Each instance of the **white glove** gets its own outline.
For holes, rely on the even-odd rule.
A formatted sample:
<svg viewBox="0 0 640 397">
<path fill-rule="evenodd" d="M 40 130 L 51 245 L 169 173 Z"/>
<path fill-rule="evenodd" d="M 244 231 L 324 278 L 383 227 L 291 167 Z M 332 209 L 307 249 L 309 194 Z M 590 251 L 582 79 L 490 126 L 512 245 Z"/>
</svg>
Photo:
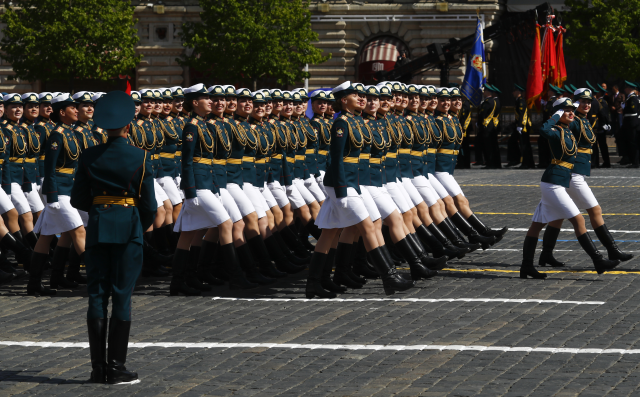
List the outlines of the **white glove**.
<svg viewBox="0 0 640 397">
<path fill-rule="evenodd" d="M 190 199 L 186 199 L 187 202 L 194 206 L 199 206 L 199 202 L 197 197 Z"/>
<path fill-rule="evenodd" d="M 348 197 L 341 197 L 343 198 L 338 198 L 338 205 L 342 208 L 346 209 L 348 206 Z"/>
<path fill-rule="evenodd" d="M 603 126 L 603 130 L 607 131 L 611 130 L 611 126 L 607 124 Z"/>
<path fill-rule="evenodd" d="M 521 127 L 517 127 L 517 130 L 521 135 L 522 133 L 523 128 Z"/>
<path fill-rule="evenodd" d="M 48 203 L 48 208 L 56 210 L 60 209 L 60 206 L 59 202 L 50 202 L 52 203 Z"/>
<path fill-rule="evenodd" d="M 564 114 L 564 110 L 558 110 L 555 114 L 554 112 L 554 116 L 557 115 L 560 117 L 562 117 Z"/>
<path fill-rule="evenodd" d="M 623 103 L 625 102 L 621 103 L 621 108 L 624 109 L 625 107 L 625 103 Z"/>
</svg>

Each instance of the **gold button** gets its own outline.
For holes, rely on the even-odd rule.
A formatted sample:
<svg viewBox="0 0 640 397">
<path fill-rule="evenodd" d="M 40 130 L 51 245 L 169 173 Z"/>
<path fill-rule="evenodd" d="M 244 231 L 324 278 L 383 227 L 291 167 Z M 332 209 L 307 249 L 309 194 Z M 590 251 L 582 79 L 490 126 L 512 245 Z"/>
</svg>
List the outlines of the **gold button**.
<svg viewBox="0 0 640 397">
<path fill-rule="evenodd" d="M 128 203 L 127 205 L 126 203 L 122 206 L 127 207 L 128 207 Z"/>
<path fill-rule="evenodd" d="M 128 193 L 126 192 L 124 192 L 125 197 Z"/>
<path fill-rule="evenodd" d="M 107 208 L 107 207 L 106 203 L 103 207 L 103 208 Z"/>
</svg>

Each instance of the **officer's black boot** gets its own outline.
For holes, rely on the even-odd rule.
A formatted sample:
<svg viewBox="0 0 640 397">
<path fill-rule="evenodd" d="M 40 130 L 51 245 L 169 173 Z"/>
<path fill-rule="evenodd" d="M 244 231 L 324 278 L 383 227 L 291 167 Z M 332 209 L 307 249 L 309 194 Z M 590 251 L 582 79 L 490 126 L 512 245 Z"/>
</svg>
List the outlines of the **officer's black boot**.
<svg viewBox="0 0 640 397">
<path fill-rule="evenodd" d="M 168 242 L 169 246 L 170 252 L 174 252 L 177 247 L 178 237 L 177 233 L 173 232 L 174 227 L 174 223 L 172 223 L 167 225 L 163 226 L 163 228 L 165 232 L 165 237 Z"/>
<path fill-rule="evenodd" d="M 393 261 L 395 266 L 401 266 L 404 260 L 401 255 L 396 248 L 391 238 L 390 234 L 390 230 L 387 225 L 382 224 L 382 232 L 385 244 Z"/>
<path fill-rule="evenodd" d="M 310 262 L 310 257 L 303 258 L 295 255 L 287 245 L 284 240 L 280 232 L 276 230 L 273 235 L 278 243 L 282 251 L 290 262 L 296 265 L 306 268 L 306 265 Z"/>
<path fill-rule="evenodd" d="M 483 236 L 487 237 L 491 237 L 491 236 L 495 237 L 495 241 L 492 245 L 500 241 L 507 232 L 508 228 L 506 226 L 499 230 L 494 230 L 488 227 L 481 221 L 479 219 L 475 214 L 472 214 L 467 220 L 470 225 Z"/>
<path fill-rule="evenodd" d="M 353 272 L 357 275 L 365 279 L 376 279 L 380 276 L 373 270 L 369 268 L 367 261 L 367 254 L 363 239 L 360 237 L 357 243 L 354 243 L 355 249 L 353 264 Z"/>
<path fill-rule="evenodd" d="M 58 288 L 69 289 L 67 288 L 73 289 L 78 287 L 78 284 L 74 281 L 67 280 L 64 276 L 64 271 L 67 260 L 69 254 L 70 248 L 68 248 L 57 246 L 54 252 L 52 263 L 52 271 L 50 281 L 50 285 L 52 289 Z"/>
<path fill-rule="evenodd" d="M 561 267 L 565 266 L 565 263 L 559 261 L 554 258 L 553 254 L 553 250 L 560 232 L 560 229 L 547 225 L 545 231 L 543 235 L 542 250 L 541 254 L 539 258 L 539 266 L 545 267 L 543 266 L 549 265 L 552 267 Z"/>
<path fill-rule="evenodd" d="M 70 249 L 68 258 L 69 264 L 66 277 L 68 281 L 75 282 L 78 284 L 87 284 L 87 279 L 80 274 L 80 267 L 84 257 L 84 251 L 82 255 L 78 254 L 74 246 L 73 245 Z"/>
<path fill-rule="evenodd" d="M 433 222 L 425 228 L 430 232 L 433 237 L 439 241 L 442 247 L 442 252 L 434 251 L 435 254 L 439 256 L 446 256 L 450 259 L 456 258 L 461 259 L 470 251 L 466 248 L 460 248 L 455 246 L 449 240 Z M 416 229 L 418 236 L 424 240 L 429 237 L 423 235 L 421 230 L 424 225 L 422 225 Z M 436 245 L 433 243 L 432 247 Z"/>
<path fill-rule="evenodd" d="M 313 244 L 309 241 L 309 236 L 310 234 L 299 218 L 296 218 L 294 225 L 290 226 L 296 231 L 297 236 L 301 242 L 305 249 L 312 253 L 315 248 Z"/>
<path fill-rule="evenodd" d="M 470 253 L 480 248 L 482 244 L 470 244 L 465 241 L 457 231 L 457 228 L 450 222 L 449 218 L 445 218 L 444 221 L 437 225 L 438 228 L 447 238 L 455 247 L 465 250 Z"/>
<path fill-rule="evenodd" d="M 313 218 L 312 218 L 304 227 L 310 235 L 311 235 L 318 241 L 321 235 L 321 229 L 318 228 L 315 224 L 315 222 Z"/>
<path fill-rule="evenodd" d="M 437 271 L 431 270 L 425 266 L 423 264 L 415 251 L 410 237 L 408 234 L 405 238 L 395 243 L 400 252 L 409 265 L 411 273 L 411 278 L 416 281 L 422 279 L 428 279 L 438 275 Z"/>
<path fill-rule="evenodd" d="M 163 277 L 168 276 L 169 272 L 164 266 L 172 266 L 172 257 L 161 255 L 155 251 L 151 245 L 145 240 L 143 242 L 143 264 L 142 275 L 145 277 Z"/>
<path fill-rule="evenodd" d="M 538 239 L 537 237 L 525 236 L 523 247 L 523 258 L 520 270 L 520 278 L 525 279 L 528 277 L 531 277 L 535 279 L 543 279 L 547 277 L 547 273 L 540 273 L 535 269 L 534 264 L 535 251 Z"/>
<path fill-rule="evenodd" d="M 299 272 L 305 269 L 305 266 L 299 266 L 294 264 L 289 261 L 284 253 L 281 249 L 275 236 L 272 235 L 263 240 L 266 247 L 270 256 L 274 260 L 276 268 L 277 269 L 282 272 L 290 274 L 294 274 Z"/>
<path fill-rule="evenodd" d="M 7 283 L 13 280 L 14 276 L 14 274 L 9 272 L 6 272 L 2 270 L 0 270 L 0 284 Z"/>
<path fill-rule="evenodd" d="M 189 255 L 190 251 L 187 250 L 177 249 L 173 257 L 173 264 L 172 262 L 173 273 L 170 286 L 170 296 L 176 296 L 182 294 L 189 296 L 197 296 L 201 295 L 201 291 L 187 285 L 185 281 L 185 270 L 186 264 L 189 259 Z"/>
<path fill-rule="evenodd" d="M 447 256 L 441 256 L 432 258 L 428 257 L 426 251 L 417 236 L 414 234 L 408 233 L 405 238 L 410 243 L 411 247 L 422 264 L 427 268 L 431 270 L 442 270 L 446 266 L 447 260 Z"/>
<path fill-rule="evenodd" d="M 308 300 L 317 296 L 320 298 L 335 298 L 336 294 L 333 292 L 324 290 L 321 283 L 322 274 L 324 265 L 328 258 L 327 254 L 316 252 L 314 252 L 309 267 L 309 274 L 307 280 L 305 291 L 305 295 Z"/>
<path fill-rule="evenodd" d="M 229 279 L 229 289 L 249 289 L 258 287 L 260 284 L 249 282 L 246 278 L 238 259 L 233 242 L 228 244 L 220 245 L 219 252 L 222 259 L 220 263 L 226 267 Z M 246 247 L 246 244 L 242 245 Z"/>
<path fill-rule="evenodd" d="M 281 271 L 276 268 L 272 262 L 271 257 L 263 239 L 261 235 L 259 235 L 247 240 L 247 243 L 251 249 L 255 259 L 257 256 L 260 272 L 269 277 L 274 278 L 282 278 L 287 276 L 287 273 Z"/>
<path fill-rule="evenodd" d="M 196 289 L 202 291 L 211 291 L 212 287 L 207 284 L 203 284 L 198 277 L 197 269 L 198 261 L 200 257 L 201 247 L 192 245 L 190 249 L 184 272 L 184 279 L 186 284 L 191 288 Z"/>
<path fill-rule="evenodd" d="M 44 267 L 48 260 L 49 254 L 34 252 L 31 261 L 31 267 L 29 281 L 27 287 L 27 295 L 44 295 L 42 296 L 56 295 L 57 291 L 44 286 L 41 280 Z"/>
<path fill-rule="evenodd" d="M 371 256 L 374 265 L 382 280 L 384 289 L 386 295 L 391 295 L 398 291 L 404 291 L 414 286 L 415 282 L 411 280 L 408 280 L 400 276 L 393 265 L 384 255 L 382 247 L 378 247 L 369 252 Z"/>
<path fill-rule="evenodd" d="M 607 250 L 609 259 L 614 260 L 627 261 L 633 258 L 632 254 L 622 252 L 617 246 L 605 223 L 603 225 L 595 229 L 594 230 L 600 242 L 604 245 Z"/>
<path fill-rule="evenodd" d="M 613 260 L 605 259 L 599 251 L 593 242 L 588 232 L 578 237 L 578 241 L 584 250 L 591 258 L 594 264 L 594 266 L 598 274 L 601 274 L 608 270 L 614 269 L 620 262 L 620 260 Z"/>
<path fill-rule="evenodd" d="M 38 240 L 38 236 L 32 231 L 23 236 L 23 241 L 24 245 L 30 248 L 31 250 L 35 249 Z"/>
<path fill-rule="evenodd" d="M 9 264 L 10 266 L 10 262 L 6 259 L 6 251 L 10 250 L 14 252 L 16 261 L 22 264 L 26 272 L 30 266 L 31 256 L 33 251 L 22 244 L 21 242 L 17 241 L 13 235 L 7 232 L 0 241 L 0 246 L 2 249 L 2 254 L 3 258 L 2 261 L 4 265 Z M 24 275 L 24 271 L 22 272 L 17 272 L 16 276 L 20 277 L 20 276 Z M 8 271 L 3 268 L 2 270 Z"/>
<path fill-rule="evenodd" d="M 336 249 L 331 248 L 328 254 L 327 259 L 323 265 L 323 269 L 321 281 L 321 285 L 323 289 L 334 292 L 346 292 L 347 288 L 340 286 L 333 282 L 331 278 L 336 253 Z"/>
<path fill-rule="evenodd" d="M 153 241 L 153 245 L 155 249 L 159 254 L 164 255 L 170 255 L 172 251 L 171 251 L 169 242 L 167 238 L 166 231 L 164 227 L 154 228 L 152 232 Z"/>
<path fill-rule="evenodd" d="M 218 259 L 216 254 L 219 247 L 217 243 L 203 240 L 198 259 L 197 268 L 197 273 L 198 277 L 201 281 L 210 285 L 224 285 L 224 281 L 215 277 L 213 273 L 213 261 Z"/>
<path fill-rule="evenodd" d="M 348 288 L 357 289 L 361 288 L 366 281 L 367 280 L 361 279 L 352 272 L 351 267 L 352 254 L 355 249 L 353 244 L 339 242 L 337 248 L 336 253 L 335 264 L 336 268 L 334 273 L 333 282 L 339 285 L 343 285 Z M 358 279 L 357 282 L 354 277 Z M 364 282 L 359 282 L 361 280 Z"/>
<path fill-rule="evenodd" d="M 131 321 L 124 321 L 116 319 L 112 317 L 109 323 L 108 345 L 107 364 L 107 383 L 112 384 L 131 383 L 138 380 L 138 374 L 127 370 L 125 366 Z"/>
<path fill-rule="evenodd" d="M 90 383 L 99 383 L 104 384 L 107 380 L 107 359 L 106 350 L 107 328 L 107 320 L 102 318 L 98 319 L 87 319 L 87 323 L 89 340 L 89 344 L 92 368 L 91 376 L 89 380 Z"/>
<path fill-rule="evenodd" d="M 254 283 L 261 285 L 269 285 L 275 283 L 277 280 L 262 273 L 258 268 L 255 263 L 248 244 L 244 244 L 236 248 L 237 256 L 241 267 L 244 271 L 246 278 L 249 282 Z"/>
<path fill-rule="evenodd" d="M 308 258 L 310 261 L 310 256 L 309 250 L 304 247 L 302 243 L 298 238 L 296 234 L 291 227 L 292 226 L 288 226 L 283 228 L 280 233 L 283 239 L 288 246 L 294 253 L 297 256 L 306 259 Z"/>
<path fill-rule="evenodd" d="M 467 221 L 460 213 L 461 212 L 457 212 L 452 216 L 450 218 L 451 220 L 462 233 L 468 237 L 470 243 L 480 243 L 484 251 L 491 246 L 496 241 L 495 237 L 491 236 L 486 237 L 479 234 Z"/>
</svg>

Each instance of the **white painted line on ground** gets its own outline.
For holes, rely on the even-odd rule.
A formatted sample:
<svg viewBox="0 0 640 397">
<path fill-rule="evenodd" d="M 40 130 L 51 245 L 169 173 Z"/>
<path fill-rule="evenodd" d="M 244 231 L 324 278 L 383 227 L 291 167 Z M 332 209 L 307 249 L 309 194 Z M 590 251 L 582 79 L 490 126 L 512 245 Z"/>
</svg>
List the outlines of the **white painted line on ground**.
<svg viewBox="0 0 640 397">
<path fill-rule="evenodd" d="M 585 178 L 591 179 L 592 178 L 611 179 L 635 179 L 640 178 L 640 176 L 589 176 Z"/>
<path fill-rule="evenodd" d="M 489 248 L 485 251 L 522 251 L 522 249 L 493 249 Z M 574 250 L 560 249 L 556 249 L 554 248 L 553 252 L 564 252 L 583 251 L 581 250 Z M 625 250 L 625 252 L 631 253 L 640 252 L 640 251 L 629 250 Z M 536 249 L 536 251 L 542 251 L 542 249 Z"/>
<path fill-rule="evenodd" d="M 640 230 L 609 230 L 609 232 L 614 233 L 640 233 Z M 526 228 L 510 228 L 507 230 L 511 231 L 522 232 L 526 232 L 529 230 Z M 574 232 L 574 229 L 561 229 L 562 232 Z M 595 231 L 589 229 L 586 231 L 590 232 L 594 232 Z"/>
<path fill-rule="evenodd" d="M 315 299 L 293 298 L 244 298 L 222 297 L 213 297 L 212 300 L 239 301 L 256 301 L 279 302 L 404 302 L 408 303 L 417 302 L 427 302 L 431 303 L 446 302 L 478 302 L 487 303 L 491 302 L 504 303 L 545 303 L 564 304 L 587 305 L 601 305 L 607 303 L 603 301 L 576 301 L 554 300 L 528 299 L 477 298 L 441 298 L 437 299 L 421 298 L 410 298 L 398 299 L 380 298 L 358 299 L 342 299 L 338 298 L 330 299 Z"/>
<path fill-rule="evenodd" d="M 405 350 L 430 350 L 477 351 L 481 352 L 486 351 L 519 352 L 534 353 L 539 352 L 556 354 L 560 353 L 579 354 L 640 354 L 640 349 L 603 349 L 575 348 L 525 347 L 467 345 L 361 345 L 349 344 L 345 345 L 339 344 L 289 344 L 267 343 L 184 343 L 180 342 L 170 343 L 164 342 L 158 343 L 130 342 L 128 348 L 162 347 L 185 348 L 204 348 L 209 349 L 218 348 L 222 349 L 235 348 L 253 348 L 257 347 L 266 348 L 296 349 L 307 350 L 323 349 L 330 350 L 371 350 L 375 351 L 384 350 L 400 351 Z M 0 341 L 0 345 L 8 346 L 41 347 L 84 348 L 88 348 L 90 344 L 83 342 L 34 342 Z"/>
</svg>

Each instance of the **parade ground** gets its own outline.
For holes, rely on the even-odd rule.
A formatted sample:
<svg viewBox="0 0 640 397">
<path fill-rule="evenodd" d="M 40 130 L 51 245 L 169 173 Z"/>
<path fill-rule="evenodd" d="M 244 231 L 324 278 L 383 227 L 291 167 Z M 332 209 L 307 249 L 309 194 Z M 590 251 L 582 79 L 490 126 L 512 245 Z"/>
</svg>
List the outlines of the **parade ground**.
<svg viewBox="0 0 640 397">
<path fill-rule="evenodd" d="M 595 169 L 587 180 L 602 207 L 605 219 L 620 248 L 637 256 L 602 276 L 595 274 L 591 260 L 580 247 L 568 221 L 563 226 L 555 252 L 556 258 L 567 263 L 565 268 L 553 269 L 546 280 L 519 279 L 523 240 L 540 196 L 539 183 L 543 170 L 456 170 L 455 175 L 477 215 L 490 227 L 508 226 L 511 230 L 493 249 L 471 253 L 461 260 L 453 260 L 439 275 L 406 292 L 385 297 L 380 280 L 371 280 L 360 290 L 351 290 L 332 300 L 304 300 L 305 272 L 283 279 L 273 286 L 247 291 L 232 291 L 220 286 L 200 297 L 169 297 L 169 279 L 141 279 L 133 295 L 133 319 L 126 367 L 139 373 L 140 383 L 129 385 L 99 385 L 86 383 L 91 371 L 86 322 L 87 301 L 86 287 L 77 291 L 59 290 L 57 297 L 26 297 L 26 279 L 0 286 L 0 396 L 25 395 L 60 396 L 252 396 L 573 396 L 638 395 L 640 386 L 640 298 L 640 174 L 635 169 Z"/>
</svg>

